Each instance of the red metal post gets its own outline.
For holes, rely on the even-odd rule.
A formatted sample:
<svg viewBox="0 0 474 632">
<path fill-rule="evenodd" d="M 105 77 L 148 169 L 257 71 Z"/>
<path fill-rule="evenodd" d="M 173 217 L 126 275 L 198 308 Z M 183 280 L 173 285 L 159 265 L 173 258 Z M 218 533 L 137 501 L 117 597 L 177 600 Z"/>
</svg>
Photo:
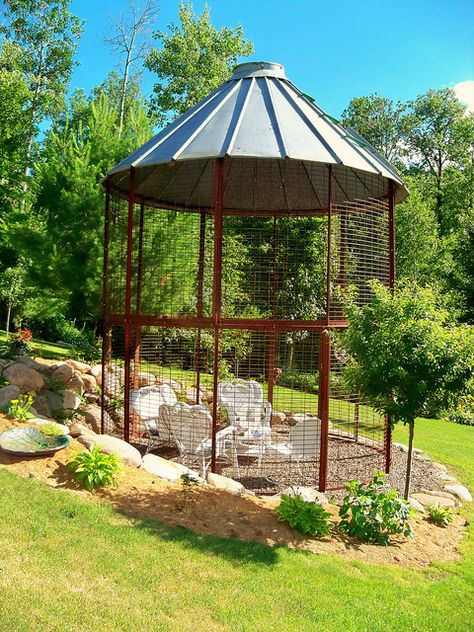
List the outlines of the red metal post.
<svg viewBox="0 0 474 632">
<path fill-rule="evenodd" d="M 124 371 L 124 440 L 129 442 L 130 436 L 130 369 L 131 359 L 132 327 L 130 318 L 131 316 L 131 295 L 132 273 L 133 233 L 134 195 L 135 197 L 135 170 L 131 166 L 129 178 L 129 193 L 128 216 L 127 239 L 126 276 L 125 301 L 125 320 L 124 325 L 125 341 L 124 358 L 125 362 Z"/>
<path fill-rule="evenodd" d="M 394 194 L 394 184 L 392 180 L 389 180 L 388 205 L 388 223 L 389 257 L 389 286 L 393 289 L 395 284 L 396 268 L 395 232 Z M 390 473 L 392 462 L 392 432 L 390 420 L 387 416 L 385 419 L 385 431 L 384 436 L 385 446 L 385 472 Z"/>
<path fill-rule="evenodd" d="M 267 398 L 270 404 L 273 406 L 273 390 L 276 378 L 275 369 L 276 329 L 273 327 L 269 337 L 269 351 L 268 356 L 267 381 L 268 385 L 267 392 Z M 277 218 L 275 215 L 273 218 L 272 243 L 272 264 L 271 275 L 272 279 L 271 288 L 271 295 L 270 300 L 272 308 L 272 320 L 276 320 L 276 305 L 277 283 L 276 258 L 276 247 L 277 249 L 276 238 Z"/>
<path fill-rule="evenodd" d="M 104 433 L 104 410 L 105 406 L 104 395 L 105 371 L 109 355 L 110 333 L 110 327 L 108 323 L 107 281 L 108 275 L 109 236 L 110 218 L 110 180 L 107 178 L 106 185 L 105 207 L 104 230 L 104 247 L 103 270 L 102 295 L 102 373 L 101 398 L 101 433 Z"/>
<path fill-rule="evenodd" d="M 217 394 L 219 362 L 219 333 L 221 314 L 222 265 L 223 210 L 224 184 L 224 160 L 220 158 L 215 161 L 214 178 L 214 259 L 213 282 L 213 315 L 214 337 L 213 376 L 212 446 L 211 471 L 215 473 L 216 465 L 216 444 L 217 422 Z"/>
<path fill-rule="evenodd" d="M 205 254 L 205 240 L 206 214 L 201 211 L 200 221 L 199 244 L 198 282 L 197 293 L 197 317 L 202 319 L 203 313 L 203 294 L 204 276 Z M 201 327 L 198 327 L 196 336 L 195 357 L 194 361 L 196 377 L 196 404 L 200 404 L 200 388 L 201 356 Z"/>
<path fill-rule="evenodd" d="M 136 305 L 135 313 L 138 318 L 141 312 L 141 297 L 142 279 L 143 257 L 143 240 L 144 218 L 144 204 L 143 201 L 140 205 L 138 248 L 137 271 L 136 296 Z M 139 386 L 140 360 L 141 348 L 141 326 L 139 323 L 134 329 L 134 335 L 133 382 L 133 388 L 137 389 Z M 138 434 L 138 416 L 135 411 L 132 411 L 132 427 L 131 434 L 132 438 L 136 438 Z"/>
<path fill-rule="evenodd" d="M 319 474 L 319 491 L 325 491 L 327 486 L 328 454 L 329 430 L 329 407 L 330 363 L 330 341 L 328 331 L 323 331 L 320 336 L 319 386 L 318 403 L 318 415 L 321 421 L 320 453 Z M 328 200 L 327 253 L 327 286 L 326 309 L 326 324 L 329 328 L 330 321 L 331 299 L 331 275 L 332 211 L 332 166 L 328 165 Z"/>
</svg>

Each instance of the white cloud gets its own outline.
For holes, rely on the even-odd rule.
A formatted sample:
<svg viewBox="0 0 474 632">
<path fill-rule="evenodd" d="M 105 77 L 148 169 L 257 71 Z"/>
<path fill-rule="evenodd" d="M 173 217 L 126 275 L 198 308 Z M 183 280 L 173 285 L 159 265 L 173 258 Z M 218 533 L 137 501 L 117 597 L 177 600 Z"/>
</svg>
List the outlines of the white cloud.
<svg viewBox="0 0 474 632">
<path fill-rule="evenodd" d="M 453 89 L 458 99 L 467 106 L 468 112 L 474 112 L 474 81 L 471 80 L 458 83 L 453 86 Z"/>
</svg>

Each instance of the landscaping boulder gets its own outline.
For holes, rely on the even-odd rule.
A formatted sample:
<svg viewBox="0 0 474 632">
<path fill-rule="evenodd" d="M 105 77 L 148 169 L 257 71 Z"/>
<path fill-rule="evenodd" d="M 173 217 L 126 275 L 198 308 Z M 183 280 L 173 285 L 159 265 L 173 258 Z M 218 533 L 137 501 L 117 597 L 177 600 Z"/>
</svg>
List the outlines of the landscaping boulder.
<svg viewBox="0 0 474 632">
<path fill-rule="evenodd" d="M 457 505 L 455 501 L 452 497 L 448 497 L 443 495 L 423 493 L 413 493 L 411 498 L 413 498 L 424 506 L 434 506 L 444 508 L 453 508 Z"/>
<path fill-rule="evenodd" d="M 424 507 L 419 501 L 414 498 L 410 496 L 408 500 L 409 503 L 411 508 L 415 511 L 422 513 L 426 513 Z"/>
<path fill-rule="evenodd" d="M 317 420 L 319 421 L 317 417 L 303 413 L 294 413 L 287 417 L 286 421 L 289 425 L 293 426 L 302 421 Z"/>
<path fill-rule="evenodd" d="M 93 375 L 87 374 L 82 374 L 81 377 L 83 384 L 84 384 L 85 392 L 95 392 L 97 387 L 97 383 L 96 379 Z"/>
<path fill-rule="evenodd" d="M 0 388 L 0 410 L 7 410 L 10 403 L 12 399 L 17 399 L 20 394 L 20 390 L 18 386 L 12 385 L 8 385 Z"/>
<path fill-rule="evenodd" d="M 113 372 L 107 371 L 103 377 L 103 388 L 105 393 L 112 396 L 117 396 L 121 391 L 121 386 L 119 378 Z"/>
<path fill-rule="evenodd" d="M 101 408 L 94 404 L 88 404 L 82 408 L 81 413 L 85 419 L 86 423 L 89 424 L 94 432 L 101 433 Z M 108 413 L 104 410 L 104 433 L 111 433 L 114 429 L 114 423 L 112 419 Z"/>
<path fill-rule="evenodd" d="M 89 373 L 95 377 L 96 377 L 102 373 L 102 365 L 100 364 L 94 364 L 96 365 L 92 365 L 89 371 Z"/>
<path fill-rule="evenodd" d="M 236 495 L 240 495 L 245 492 L 245 488 L 242 484 L 227 477 L 212 472 L 207 475 L 207 482 L 210 486 L 218 489 L 223 490 Z"/>
<path fill-rule="evenodd" d="M 455 484 L 451 485 L 444 486 L 444 490 L 455 495 L 459 499 L 464 502 L 472 502 L 472 496 L 468 489 L 464 486 L 460 484 Z"/>
<path fill-rule="evenodd" d="M 56 365 L 51 376 L 53 380 L 60 381 L 66 384 L 70 379 L 74 373 L 74 369 L 69 365 L 65 362 L 61 362 Z"/>
<path fill-rule="evenodd" d="M 79 397 L 82 396 L 85 391 L 85 387 L 80 371 L 75 370 L 73 374 L 70 378 L 65 385 L 67 389 L 76 393 Z"/>
<path fill-rule="evenodd" d="M 81 400 L 79 396 L 74 392 L 70 390 L 65 390 L 62 394 L 63 402 L 62 402 L 64 410 L 76 410 L 81 405 Z"/>
<path fill-rule="evenodd" d="M 112 419 L 115 426 L 115 430 L 120 433 L 124 431 L 124 420 L 125 416 L 123 407 L 118 409 L 111 409 L 109 414 Z"/>
<path fill-rule="evenodd" d="M 17 362 L 22 364 L 30 368 L 40 372 L 47 375 L 51 373 L 50 367 L 51 366 L 39 362 L 28 356 L 24 356 L 17 359 Z"/>
<path fill-rule="evenodd" d="M 171 482 L 178 482 L 183 474 L 187 474 L 195 479 L 200 483 L 204 482 L 197 472 L 181 464 L 165 459 L 153 454 L 146 454 L 142 460 L 142 468 L 148 472 L 158 477 Z"/>
<path fill-rule="evenodd" d="M 75 422 L 69 426 L 69 432 L 72 437 L 77 437 L 81 435 L 88 435 L 86 434 L 94 435 L 96 434 L 91 428 L 84 424 L 79 422 Z"/>
<path fill-rule="evenodd" d="M 282 491 L 280 495 L 287 495 L 291 497 L 300 496 L 303 500 L 307 502 L 311 502 L 324 505 L 328 504 L 329 502 L 325 494 L 315 489 L 310 487 L 296 486 L 291 486 Z"/>
<path fill-rule="evenodd" d="M 50 406 L 48 398 L 43 389 L 35 398 L 33 402 L 34 409 L 42 416 L 49 418 L 53 417 L 53 411 Z"/>
<path fill-rule="evenodd" d="M 94 435 L 87 433 L 78 437 L 78 441 L 80 442 L 89 448 L 93 445 L 100 447 L 106 454 L 116 454 L 123 463 L 135 467 L 140 467 L 142 463 L 142 459 L 140 453 L 135 447 L 124 441 L 115 437 L 100 434 Z"/>
<path fill-rule="evenodd" d="M 272 425 L 280 425 L 284 424 L 286 420 L 286 416 L 284 412 L 273 411 L 271 417 L 271 421 Z"/>
<path fill-rule="evenodd" d="M 59 413 L 63 411 L 63 400 L 62 393 L 45 389 L 41 391 L 40 395 L 45 397 L 50 411 L 50 416 L 54 416 Z M 36 406 L 36 401 L 34 405 Z"/>
<path fill-rule="evenodd" d="M 73 369 L 78 371 L 81 373 L 88 373 L 91 369 L 91 365 L 86 363 L 75 360 L 68 360 L 67 362 Z"/>
<path fill-rule="evenodd" d="M 17 386 L 21 392 L 35 392 L 40 390 L 44 385 L 44 378 L 42 374 L 36 370 L 28 367 L 20 363 L 16 363 L 9 366 L 4 370 L 3 374 L 10 384 Z"/>
</svg>

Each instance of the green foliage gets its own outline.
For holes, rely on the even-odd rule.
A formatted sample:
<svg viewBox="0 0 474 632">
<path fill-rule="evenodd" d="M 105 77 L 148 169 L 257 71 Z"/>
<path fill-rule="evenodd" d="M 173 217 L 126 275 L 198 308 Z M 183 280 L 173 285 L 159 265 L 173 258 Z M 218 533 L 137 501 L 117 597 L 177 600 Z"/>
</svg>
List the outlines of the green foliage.
<svg viewBox="0 0 474 632">
<path fill-rule="evenodd" d="M 285 386 L 289 388 L 300 390 L 304 392 L 313 393 L 318 390 L 319 382 L 318 373 L 306 373 L 296 370 L 284 369 L 278 378 L 278 386 Z"/>
<path fill-rule="evenodd" d="M 84 450 L 76 453 L 68 463 L 68 468 L 73 472 L 75 477 L 88 491 L 92 491 L 96 487 L 113 485 L 116 481 L 117 474 L 121 471 L 122 467 L 121 462 L 118 456 L 114 454 L 106 454 L 97 446 L 93 445 L 90 450 Z"/>
<path fill-rule="evenodd" d="M 19 394 L 18 399 L 12 399 L 8 407 L 8 416 L 13 419 L 20 421 L 24 421 L 30 418 L 32 416 L 29 412 L 34 400 L 34 394 L 32 393 Z"/>
<path fill-rule="evenodd" d="M 182 486 L 183 501 L 185 505 L 186 503 L 191 489 L 199 483 L 197 479 L 188 473 L 183 473 L 180 478 Z"/>
<path fill-rule="evenodd" d="M 158 76 L 159 82 L 154 85 L 154 95 L 152 99 L 152 108 L 162 122 L 170 116 L 182 114 L 227 79 L 238 58 L 247 56 L 253 52 L 253 45 L 244 39 L 242 27 L 215 29 L 211 23 L 209 6 L 205 5 L 203 11 L 199 16 L 195 16 L 192 4 L 188 1 L 180 2 L 178 11 L 180 24 L 170 24 L 169 33 L 157 32 L 154 36 L 160 43 L 162 47 L 151 51 L 146 59 L 145 66 Z"/>
<path fill-rule="evenodd" d="M 53 437 L 58 436 L 63 436 L 64 432 L 63 428 L 58 424 L 53 422 L 49 423 L 42 424 L 39 428 L 42 434 Z"/>
<path fill-rule="evenodd" d="M 413 514 L 408 502 L 399 497 L 397 490 L 387 488 L 384 482 L 385 474 L 381 473 L 375 473 L 372 480 L 366 484 L 355 481 L 346 484 L 347 493 L 343 500 L 339 513 L 341 520 L 339 524 L 339 530 L 350 536 L 355 537 L 367 542 L 373 542 L 385 546 L 390 545 L 390 534 L 401 534 L 410 539 L 413 535 L 413 527 L 408 523 Z"/>
<path fill-rule="evenodd" d="M 452 523 L 453 519 L 453 514 L 452 509 L 448 507 L 444 508 L 436 506 L 426 505 L 425 508 L 428 514 L 430 522 L 444 526 L 447 526 Z"/>
<path fill-rule="evenodd" d="M 276 510 L 279 521 L 286 522 L 293 528 L 304 534 L 327 536 L 332 525 L 330 520 L 331 514 L 325 511 L 322 505 L 312 502 L 306 502 L 300 495 L 291 496 L 282 494 L 280 504 Z"/>
<path fill-rule="evenodd" d="M 351 387 L 361 394 L 361 398 L 395 422 L 402 421 L 408 423 L 431 410 L 443 410 L 453 405 L 466 390 L 474 374 L 474 359 L 472 353 L 474 342 L 474 328 L 466 325 L 455 326 L 447 311 L 439 305 L 439 301 L 433 290 L 406 283 L 398 283 L 393 292 L 377 282 L 372 282 L 373 301 L 369 304 L 361 307 L 354 295 L 347 295 L 345 309 L 349 322 L 349 328 L 334 339 L 350 356 L 345 372 L 345 378 Z"/>
<path fill-rule="evenodd" d="M 376 94 L 353 98 L 341 115 L 341 124 L 354 129 L 388 160 L 398 162 L 403 154 L 403 140 L 406 129 L 406 106 L 400 102 L 395 103 L 389 99 L 384 98 Z"/>
<path fill-rule="evenodd" d="M 463 397 L 461 397 L 456 407 L 448 411 L 447 416 L 447 420 L 451 422 L 470 426 L 474 426 L 474 395 L 471 392 Z"/>
</svg>

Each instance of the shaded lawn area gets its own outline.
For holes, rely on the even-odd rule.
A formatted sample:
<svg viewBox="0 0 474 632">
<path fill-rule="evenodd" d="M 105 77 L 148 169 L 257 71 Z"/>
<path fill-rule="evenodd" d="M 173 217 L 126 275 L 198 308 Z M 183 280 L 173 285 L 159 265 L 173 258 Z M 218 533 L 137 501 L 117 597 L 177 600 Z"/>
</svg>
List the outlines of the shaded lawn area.
<svg viewBox="0 0 474 632">
<path fill-rule="evenodd" d="M 474 533 L 471 525 L 462 547 L 464 557 L 458 562 L 416 571 L 344 561 L 340 559 L 210 537 L 197 536 L 181 528 L 169 528 L 154 522 L 132 521 L 104 506 L 67 492 L 53 490 L 34 480 L 20 478 L 0 469 L 0 491 L 2 502 L 0 537 L 0 629 L 14 631 L 172 631 L 224 630 L 228 631 L 283 630 L 299 632 L 309 630 L 398 630 L 472 630 L 474 626 Z M 474 488 L 474 429 L 432 420 L 417 420 L 416 444 L 455 468 L 462 480 Z M 395 433 L 397 440 L 405 440 L 406 432 L 400 428 Z M 472 521 L 474 513 L 470 507 L 467 512 Z"/>
</svg>

